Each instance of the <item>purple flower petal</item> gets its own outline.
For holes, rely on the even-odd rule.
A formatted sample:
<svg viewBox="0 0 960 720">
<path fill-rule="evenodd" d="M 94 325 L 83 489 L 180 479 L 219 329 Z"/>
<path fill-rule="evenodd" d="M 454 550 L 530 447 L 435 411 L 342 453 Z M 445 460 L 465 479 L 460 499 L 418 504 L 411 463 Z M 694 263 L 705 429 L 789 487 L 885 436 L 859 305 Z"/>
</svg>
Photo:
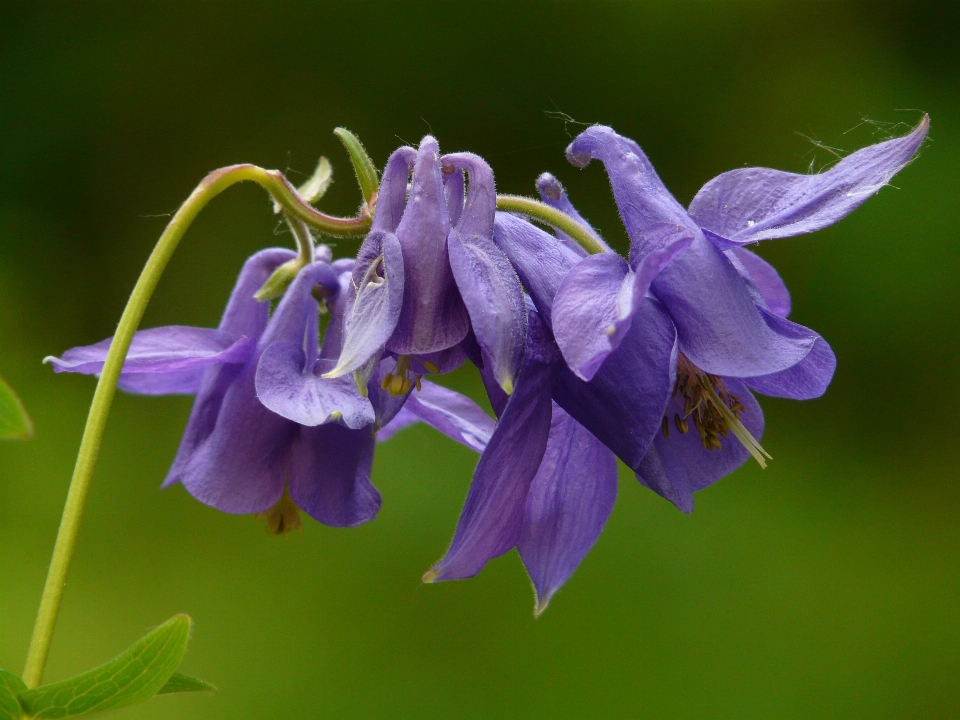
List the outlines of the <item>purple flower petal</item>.
<svg viewBox="0 0 960 720">
<path fill-rule="evenodd" d="M 757 392 L 772 396 L 803 400 L 816 398 L 824 394 L 832 379 L 836 366 L 836 358 L 828 343 L 818 334 L 809 329 L 761 309 L 762 314 L 767 323 L 779 333 L 805 339 L 814 339 L 813 349 L 803 360 L 787 369 L 774 374 L 743 378 L 744 383 Z"/>
<path fill-rule="evenodd" d="M 668 316 L 656 301 L 646 299 L 639 306 L 630 328 L 617 350 L 611 353 L 589 383 L 576 377 L 564 366 L 554 386 L 554 400 L 622 459 L 630 468 L 638 466 L 660 425 L 667 400 L 673 389 L 674 379 L 671 369 L 676 364 L 676 331 Z"/>
<path fill-rule="evenodd" d="M 555 592 L 566 582 L 595 543 L 613 508 L 617 492 L 617 466 L 614 454 L 558 406 L 554 405 L 548 443 L 542 461 L 528 493 L 521 536 L 517 548 L 537 592 L 537 615 L 544 610 Z"/>
<path fill-rule="evenodd" d="M 464 208 L 464 195 L 465 185 L 464 174 L 462 170 L 456 169 L 452 172 L 448 172 L 447 167 L 442 164 L 444 191 L 444 195 L 448 213 L 449 222 L 451 227 L 455 226 L 459 220 Z"/>
<path fill-rule="evenodd" d="M 737 247 L 728 250 L 724 253 L 744 276 L 752 283 L 759 296 L 759 305 L 764 306 L 774 314 L 786 318 L 791 312 L 791 298 L 789 292 L 775 268 L 758 255 L 745 248 Z"/>
<path fill-rule="evenodd" d="M 237 337 L 233 334 L 211 329 L 186 326 L 166 326 L 139 331 L 135 334 L 123 366 L 123 373 L 152 374 L 177 373 L 179 378 L 183 372 L 200 371 L 212 365 L 245 362 L 251 355 L 255 346 L 255 338 Z M 65 352 L 61 358 L 50 357 L 44 360 L 52 364 L 56 372 L 73 372 L 85 374 L 97 374 L 101 372 L 113 338 L 109 338 L 93 345 L 74 348 Z"/>
<path fill-rule="evenodd" d="M 376 209 L 371 231 L 379 230 L 395 233 L 400 222 L 407 202 L 407 184 L 410 171 L 416 159 L 416 150 L 408 146 L 402 146 L 392 153 L 385 166 L 377 196 Z"/>
<path fill-rule="evenodd" d="M 269 303 L 256 301 L 253 296 L 279 265 L 296 256 L 290 250 L 268 249 L 255 254 L 245 262 L 231 295 L 219 326 L 220 331 L 242 334 L 257 340 L 263 332 L 267 323 Z M 225 396 L 231 386 L 244 371 L 244 366 L 230 364 L 208 368 L 203 377 L 175 458 L 162 486 L 166 487 L 179 481 L 184 467 L 196 451 L 214 431 Z"/>
<path fill-rule="evenodd" d="M 684 411 L 683 402 L 672 397 L 664 414 L 668 417 L 668 438 L 658 432 L 641 464 L 636 468 L 638 480 L 645 486 L 655 491 L 685 513 L 693 512 L 693 492 L 708 486 L 742 465 L 751 455 L 731 434 L 722 441 L 721 449 L 707 450 L 690 422 L 688 432 L 682 433 L 674 426 L 673 416 L 677 413 L 682 419 Z M 726 387 L 746 408 L 740 420 L 758 441 L 762 438 L 764 422 L 761 408 L 745 385 L 734 378 L 723 378 Z"/>
<path fill-rule="evenodd" d="M 325 262 L 315 262 L 300 270 L 277 307 L 258 344 L 258 349 L 262 350 L 278 340 L 285 340 L 299 343 L 307 350 L 309 362 L 313 362 L 318 354 L 318 306 L 311 296 L 311 290 L 317 284 L 329 295 L 336 295 L 340 289 L 340 280 L 333 268 Z"/>
<path fill-rule="evenodd" d="M 492 170 L 487 163 L 473 153 L 458 153 L 445 156 L 442 161 L 444 167 L 467 170 L 469 178 L 469 189 L 459 222 L 448 236 L 448 247 L 451 269 L 470 318 L 475 339 L 490 359 L 492 374 L 507 393 L 511 392 L 525 348 L 526 310 L 519 280 L 506 255 L 491 241 L 497 202 Z"/>
<path fill-rule="evenodd" d="M 708 373 L 721 376 L 744 377 L 763 375 L 781 371 L 801 361 L 812 349 L 814 340 L 780 333 L 765 322 L 758 309 L 743 278 L 726 256 L 699 234 L 693 244 L 674 258 L 656 277 L 651 286 L 652 292 L 667 308 L 677 328 L 681 351 L 696 365 Z"/>
<path fill-rule="evenodd" d="M 477 236 L 487 238 L 492 238 L 494 219 L 496 208 L 496 191 L 492 169 L 481 157 L 472 153 L 451 153 L 442 158 L 442 166 L 465 170 L 468 174 L 469 182 L 468 192 L 461 213 L 455 225 L 462 237 Z"/>
<path fill-rule="evenodd" d="M 665 187 L 642 150 L 631 140 L 617 134 L 607 126 L 592 126 L 576 137 L 567 149 L 567 156 L 572 164 L 582 168 L 593 159 L 599 159 L 605 166 L 622 219 L 631 241 L 631 264 L 635 266 L 637 261 L 651 252 L 661 249 L 663 227 L 671 227 L 691 238 L 699 235 L 699 229 Z"/>
<path fill-rule="evenodd" d="M 417 374 L 444 374 L 452 372 L 461 366 L 467 360 L 463 345 L 463 341 L 461 343 L 447 349 L 431 353 L 424 353 L 411 359 L 411 368 L 416 370 Z M 434 367 L 431 368 L 423 363 L 429 363 Z"/>
<path fill-rule="evenodd" d="M 254 299 L 254 295 L 263 285 L 277 267 L 296 257 L 296 253 L 287 249 L 271 248 L 257 252 L 244 263 L 235 286 L 231 294 L 219 325 L 217 329 L 239 336 L 259 338 L 267 325 L 270 306 L 270 302 L 259 302 Z"/>
<path fill-rule="evenodd" d="M 491 370 L 499 385 L 510 394 L 523 357 L 526 331 L 526 310 L 519 280 L 506 255 L 487 237 L 476 235 L 462 235 L 454 228 L 448 238 L 450 262 L 458 287 L 469 314 L 476 340 L 491 361 Z"/>
<path fill-rule="evenodd" d="M 643 299 L 646 287 L 636 294 L 635 276 L 624 259 L 613 253 L 603 253 L 586 257 L 570 270 L 560 285 L 553 302 L 553 329 L 556 341 L 570 369 L 582 380 L 589 381 L 610 353 L 617 348 L 630 326 L 635 309 Z"/>
<path fill-rule="evenodd" d="M 725 173 L 708 182 L 691 202 L 690 215 L 704 228 L 735 244 L 745 244 L 767 239 L 787 237 L 815 231 L 839 221 L 888 184 L 895 174 L 911 161 L 929 131 L 929 117 L 925 115 L 921 122 L 907 135 L 866 147 L 849 155 L 825 172 L 812 175 L 795 174 L 763 168 L 742 168 Z"/>
<path fill-rule="evenodd" d="M 415 355 L 443 350 L 459 343 L 469 330 L 469 318 L 461 300 L 450 268 L 446 243 L 449 230 L 449 219 L 446 208 L 437 141 L 426 135 L 419 148 L 408 202 L 397 231 L 404 262 L 403 302 L 396 328 L 386 345 L 386 349 L 397 354 Z"/>
<path fill-rule="evenodd" d="M 164 395 L 173 394 L 194 395 L 199 392 L 207 367 L 187 371 L 170 373 L 129 373 L 121 374 L 117 387 L 126 392 L 143 395 Z"/>
<path fill-rule="evenodd" d="M 588 231 L 599 245 L 608 251 L 612 251 L 590 224 L 580 215 L 569 200 L 561 183 L 551 173 L 543 173 L 536 181 L 537 188 L 543 202 L 559 210 L 569 216 Z M 587 251 L 578 243 L 560 230 L 554 230 L 556 236 L 571 250 L 581 256 L 587 256 Z"/>
<path fill-rule="evenodd" d="M 254 383 L 256 364 L 252 362 L 247 364 L 226 390 L 220 403 L 212 432 L 191 454 L 180 469 L 180 479 L 187 490 L 200 501 L 229 513 L 248 513 L 266 511 L 279 500 L 289 473 L 289 451 L 299 426 L 265 408 L 256 397 Z"/>
<path fill-rule="evenodd" d="M 569 249 L 557 238 L 515 215 L 499 212 L 495 216 L 494 242 L 504 251 L 516 270 L 521 281 L 544 319 L 550 322 L 554 297 L 564 277 L 581 259 L 580 255 Z"/>
<path fill-rule="evenodd" d="M 346 258 L 342 258 L 332 261 L 331 266 L 338 276 L 339 276 L 345 273 L 352 274 L 354 267 L 356 263 L 356 259 L 351 257 Z"/>
<path fill-rule="evenodd" d="M 376 439 L 378 443 L 390 440 L 395 434 L 408 427 L 420 422 L 420 418 L 404 406 L 396 415 L 377 432 Z"/>
<path fill-rule="evenodd" d="M 420 390 L 412 393 L 409 397 L 402 413 L 424 422 L 451 438 L 478 452 L 483 452 L 490 440 L 495 428 L 494 420 L 481 408 L 469 398 L 456 392 L 427 381 L 422 381 Z"/>
<path fill-rule="evenodd" d="M 360 396 L 352 377 L 341 377 L 334 379 L 322 379 L 319 375 L 322 369 L 329 369 L 332 363 L 320 359 L 318 367 L 307 367 L 307 359 L 301 345 L 287 341 L 279 341 L 269 346 L 260 358 L 256 375 L 257 396 L 266 407 L 281 416 L 305 426 L 316 426 L 339 420 L 348 428 L 358 429 L 374 423 L 374 412 L 369 400 Z"/>
<path fill-rule="evenodd" d="M 309 515 L 320 522 L 333 527 L 351 527 L 373 519 L 381 506 L 381 496 L 371 482 L 371 472 L 375 442 L 372 429 L 351 430 L 336 423 L 315 427 L 302 427 L 292 449 L 289 492 L 294 502 Z"/>
<path fill-rule="evenodd" d="M 675 255 L 690 246 L 690 238 L 681 236 L 672 243 L 647 255 L 634 273 L 623 259 L 612 253 L 605 253 L 585 258 L 567 274 L 555 295 L 553 309 L 553 328 L 556 340 L 571 370 L 583 380 L 590 381 L 608 355 L 616 349 L 629 329 L 633 316 L 643 301 L 652 280 Z"/>
<path fill-rule="evenodd" d="M 357 288 L 353 306 L 348 310 L 343 335 L 343 346 L 336 369 L 327 374 L 328 377 L 338 377 L 354 371 L 363 366 L 374 356 L 380 352 L 394 331 L 401 313 L 404 289 L 406 281 L 402 251 L 397 237 L 388 232 L 377 231 L 371 233 L 361 245 L 353 275 L 353 284 Z"/>
<path fill-rule="evenodd" d="M 352 268 L 348 271 L 338 271 L 339 290 L 327 300 L 327 306 L 331 313 L 321 345 L 320 357 L 325 359 L 338 360 L 342 351 L 344 326 L 347 318 L 353 307 L 356 295 L 352 277 Z M 332 266 L 337 272 L 337 260 Z"/>
<path fill-rule="evenodd" d="M 531 320 L 528 341 L 529 351 L 521 369 L 516 386 L 479 462 L 451 545 L 446 554 L 424 577 L 425 582 L 466 578 L 477 574 L 490 559 L 508 551 L 516 545 L 521 533 L 527 492 L 541 462 L 549 434 L 551 415 L 550 389 L 553 372 L 551 365 L 540 360 L 550 351 L 535 346 L 544 336 Z"/>
</svg>

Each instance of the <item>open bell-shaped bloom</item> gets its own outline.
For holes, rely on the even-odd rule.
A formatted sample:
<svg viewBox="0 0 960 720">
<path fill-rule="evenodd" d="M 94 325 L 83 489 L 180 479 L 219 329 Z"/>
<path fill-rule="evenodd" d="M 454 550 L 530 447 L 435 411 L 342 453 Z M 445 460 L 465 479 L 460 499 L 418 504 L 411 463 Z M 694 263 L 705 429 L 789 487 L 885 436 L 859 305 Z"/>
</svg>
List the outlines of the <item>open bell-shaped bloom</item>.
<svg viewBox="0 0 960 720">
<path fill-rule="evenodd" d="M 324 374 L 331 379 L 352 372 L 367 373 L 385 351 L 396 358 L 396 368 L 386 380 L 389 390 L 404 394 L 424 372 L 446 372 L 466 359 L 462 344 L 470 333 L 493 364 L 499 384 L 510 393 L 523 352 L 525 314 L 519 280 L 502 251 L 492 241 L 496 197 L 492 171 L 480 157 L 466 152 L 440 157 L 437 140 L 427 135 L 417 151 L 402 147 L 392 155 L 385 169 L 372 230 L 360 248 L 353 274 L 356 297 L 344 325 L 343 349 L 336 366 Z M 413 177 L 407 200 L 405 182 L 412 166 Z M 465 174 L 468 180 L 466 199 L 463 193 Z"/>
<path fill-rule="evenodd" d="M 723 175 L 707 184 L 686 212 L 667 191 L 638 145 L 607 128 L 594 126 L 577 137 L 566 152 L 572 163 L 582 166 L 595 157 L 605 164 L 631 243 L 629 263 L 603 254 L 586 258 L 565 277 L 553 300 L 553 331 L 570 368 L 581 378 L 589 378 L 616 356 L 624 325 L 634 321 L 636 288 L 660 302 L 677 329 L 678 345 L 673 365 L 673 389 L 657 435 L 641 462 L 632 465 L 641 481 L 689 513 L 693 506 L 692 493 L 730 472 L 752 454 L 763 465 L 766 454 L 759 445 L 764 419 L 749 390 L 796 399 L 815 398 L 824 392 L 835 369 L 835 356 L 819 334 L 785 319 L 790 309 L 789 294 L 772 266 L 740 246 L 745 242 L 812 231 L 842 218 L 880 188 L 912 158 L 927 132 L 926 118 L 912 133 L 856 152 L 825 173 L 808 177 L 752 168 Z M 541 177 L 543 199 L 577 218 L 558 184 Z M 739 442 L 724 440 L 733 433 Z"/>
<path fill-rule="evenodd" d="M 645 429 L 660 423 L 650 434 L 644 434 L 644 449 L 629 456 L 624 454 L 622 436 L 597 434 L 636 472 L 639 481 L 687 512 L 693 508 L 692 492 L 714 482 L 741 465 L 753 452 L 762 462 L 766 458 L 759 444 L 763 429 L 763 414 L 750 394 L 737 380 L 705 375 L 687 361 L 677 347 L 675 330 L 661 303 L 648 294 L 646 300 L 662 311 L 661 321 L 669 324 L 671 332 L 662 337 L 673 339 L 669 360 L 661 360 L 666 376 L 661 382 L 660 405 L 646 403 Z M 588 383 L 573 382 L 573 377 L 557 388 L 556 395 L 572 407 L 587 403 L 582 390 L 606 383 L 612 396 L 618 380 L 636 374 L 642 377 L 650 373 L 651 363 L 641 364 L 617 348 L 601 365 L 595 377 Z M 558 196 L 572 209 L 560 184 L 550 176 L 542 176 L 538 185 L 546 201 Z M 646 306 L 642 305 L 631 322 L 631 333 L 654 338 L 653 327 L 641 314 Z M 557 289 L 553 304 L 554 327 L 562 323 L 555 297 L 561 296 Z M 514 254 L 520 263 L 532 253 L 522 253 L 514 239 Z M 747 444 L 732 440 L 720 443 L 732 431 Z M 527 229 L 526 233 L 513 233 L 514 238 L 525 236 L 530 240 L 533 234 Z M 556 273 L 552 272 L 553 287 L 562 287 Z M 536 272 L 536 265 L 527 259 L 528 272 Z M 636 434 L 628 437 L 637 449 Z M 620 439 L 620 444 L 611 444 L 610 438 Z M 601 412 L 602 406 L 594 405 L 595 413 Z M 579 398 L 570 391 L 580 389 Z M 539 243 L 546 245 L 542 234 Z M 542 246 L 539 255 L 547 252 Z M 686 435 L 691 428 L 697 432 Z M 704 387 L 709 382 L 711 391 Z"/>
<path fill-rule="evenodd" d="M 322 380 L 317 375 L 338 355 L 343 311 L 337 312 L 341 292 L 351 287 L 352 260 L 329 263 L 329 249 L 320 247 L 317 255 L 323 259 L 300 270 L 272 317 L 268 317 L 269 303 L 255 301 L 254 294 L 278 266 L 294 257 L 291 251 L 274 249 L 259 252 L 245 263 L 218 330 L 175 327 L 138 331 L 121 374 L 121 386 L 133 392 L 153 394 L 192 392 L 198 394 L 180 447 L 164 485 L 182 482 L 188 491 L 203 502 L 230 513 L 266 513 L 270 530 L 281 533 L 298 526 L 297 506 L 324 524 L 351 526 L 375 517 L 381 497 L 369 479 L 377 430 L 392 434 L 390 423 L 403 404 L 391 397 L 381 398 L 376 383 L 370 399 L 361 396 L 350 379 Z M 447 434 L 480 451 L 491 430 L 477 414 L 480 408 L 466 407 L 460 395 L 439 389 L 432 410 L 435 415 L 453 405 L 454 429 Z M 110 339 L 93 346 L 66 351 L 61 359 L 50 358 L 56 369 L 92 374 L 101 371 Z M 318 306 L 313 296 L 323 297 L 325 306 L 334 310 L 324 343 L 327 360 L 318 347 Z M 472 412 L 471 422 L 461 422 L 458 412 Z"/>
</svg>

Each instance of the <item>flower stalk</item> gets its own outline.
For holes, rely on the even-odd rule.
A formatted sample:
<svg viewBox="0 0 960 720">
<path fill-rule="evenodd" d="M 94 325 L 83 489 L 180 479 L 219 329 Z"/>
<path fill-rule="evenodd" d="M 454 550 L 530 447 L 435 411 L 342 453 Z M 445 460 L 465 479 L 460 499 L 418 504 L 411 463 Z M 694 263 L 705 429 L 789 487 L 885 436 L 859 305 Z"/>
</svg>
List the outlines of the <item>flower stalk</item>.
<svg viewBox="0 0 960 720">
<path fill-rule="evenodd" d="M 605 247 L 598 242 L 588 230 L 569 216 L 557 209 L 534 199 L 515 195 L 497 195 L 497 209 L 502 211 L 519 213 L 551 226 L 561 231 L 574 240 L 590 254 L 599 254 L 607 251 Z"/>
</svg>

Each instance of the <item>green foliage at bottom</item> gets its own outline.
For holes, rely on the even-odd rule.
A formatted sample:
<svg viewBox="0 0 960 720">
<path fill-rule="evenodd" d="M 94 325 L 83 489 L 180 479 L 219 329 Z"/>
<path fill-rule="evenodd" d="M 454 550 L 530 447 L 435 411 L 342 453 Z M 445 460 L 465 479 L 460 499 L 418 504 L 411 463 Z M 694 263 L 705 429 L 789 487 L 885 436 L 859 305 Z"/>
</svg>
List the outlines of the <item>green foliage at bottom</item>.
<svg viewBox="0 0 960 720">
<path fill-rule="evenodd" d="M 16 720 L 23 717 L 38 718 L 66 718 L 118 709 L 142 703 L 155 695 L 180 692 L 216 692 L 216 688 L 204 681 L 175 672 L 187 648 L 192 622 L 188 616 L 178 614 L 149 633 L 112 661 L 68 680 L 28 690 L 19 678 L 0 670 L 0 720 Z"/>
</svg>

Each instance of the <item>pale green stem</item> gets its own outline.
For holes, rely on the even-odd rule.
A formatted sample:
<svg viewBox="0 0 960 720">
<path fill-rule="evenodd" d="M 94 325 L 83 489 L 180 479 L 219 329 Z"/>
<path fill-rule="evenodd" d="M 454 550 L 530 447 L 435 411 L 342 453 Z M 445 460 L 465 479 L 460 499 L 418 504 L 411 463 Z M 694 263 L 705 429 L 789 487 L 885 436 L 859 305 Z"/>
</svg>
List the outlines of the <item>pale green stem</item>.
<svg viewBox="0 0 960 720">
<path fill-rule="evenodd" d="M 497 210 L 523 214 L 549 225 L 561 231 L 573 239 L 590 254 L 598 254 L 606 251 L 605 247 L 599 242 L 589 230 L 569 216 L 553 207 L 534 199 L 522 196 L 506 195 L 497 195 Z"/>
<path fill-rule="evenodd" d="M 178 210 L 157 242 L 132 292 L 120 320 L 93 397 L 70 485 L 33 632 L 23 675 L 27 687 L 35 687 L 41 682 L 85 505 L 107 418 L 127 351 L 151 296 L 167 264 L 186 230 L 199 212 L 211 199 L 227 188 L 240 181 L 253 181 L 263 185 L 290 215 L 326 233 L 341 236 L 365 235 L 370 224 L 369 216 L 347 219 L 331 217 L 319 212 L 302 201 L 281 173 L 249 165 L 237 165 L 215 171 L 207 176 Z"/>
</svg>

